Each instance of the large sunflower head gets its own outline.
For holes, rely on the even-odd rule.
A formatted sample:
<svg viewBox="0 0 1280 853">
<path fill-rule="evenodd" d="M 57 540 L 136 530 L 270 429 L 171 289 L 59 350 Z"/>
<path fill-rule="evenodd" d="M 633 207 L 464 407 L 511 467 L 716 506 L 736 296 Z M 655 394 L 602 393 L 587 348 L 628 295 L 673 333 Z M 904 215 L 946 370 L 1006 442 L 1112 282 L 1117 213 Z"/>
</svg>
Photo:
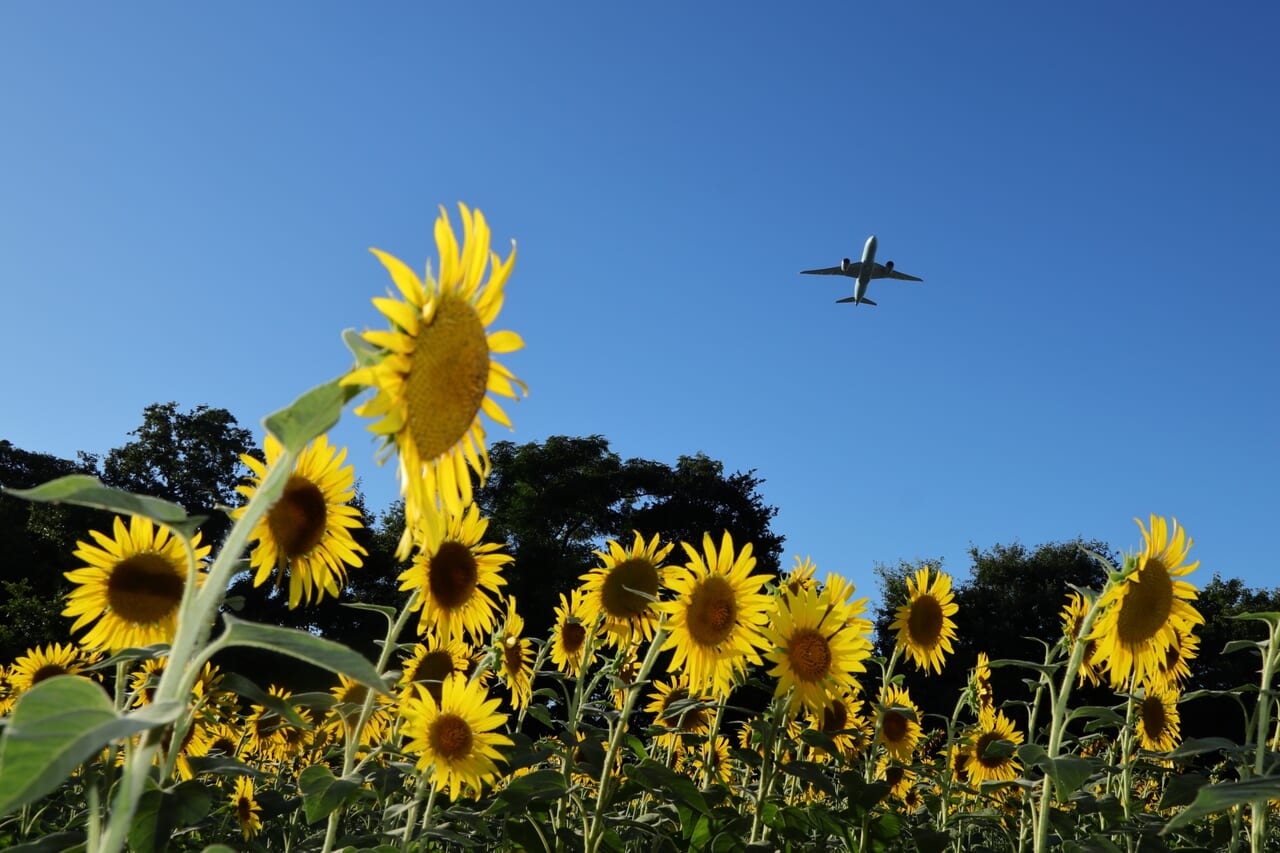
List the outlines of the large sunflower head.
<svg viewBox="0 0 1280 853">
<path fill-rule="evenodd" d="M 918 667 L 928 673 L 931 668 L 940 674 L 945 656 L 952 651 L 952 642 L 956 636 L 956 626 L 951 617 L 958 611 L 951 588 L 951 576 L 939 571 L 931 584 L 929 567 L 918 569 L 913 577 L 907 579 L 909 602 L 898 609 L 890 630 L 898 632 L 897 643 Z"/>
<path fill-rule="evenodd" d="M 98 655 L 89 653 L 71 644 L 56 643 L 32 648 L 14 660 L 6 673 L 0 667 L 0 704 L 5 700 L 3 682 L 7 681 L 10 701 L 15 700 L 36 684 L 58 675 L 72 675 L 81 674 L 96 661 Z"/>
<path fill-rule="evenodd" d="M 1165 753 L 1173 750 L 1180 743 L 1180 717 L 1177 707 L 1179 696 L 1176 692 L 1148 684 L 1141 700 L 1132 700 L 1138 703 L 1137 714 L 1137 732 L 1142 748 L 1155 752 Z"/>
<path fill-rule="evenodd" d="M 354 540 L 352 530 L 362 528 L 359 511 L 348 504 L 354 496 L 354 467 L 343 464 L 347 450 L 328 444 L 327 436 L 321 435 L 300 452 L 280 497 L 259 520 L 251 533 L 250 569 L 256 570 L 254 586 L 261 586 L 276 569 L 276 588 L 281 588 L 286 574 L 289 581 L 288 600 L 290 608 L 322 599 L 327 594 L 336 598 L 346 579 L 346 566 L 360 567 L 365 549 Z M 282 453 L 282 445 L 269 433 L 264 440 L 265 464 L 247 454 L 240 459 L 251 471 L 250 483 L 236 488 L 247 499 L 251 500 Z M 245 512 L 245 506 L 231 512 L 236 519 Z"/>
<path fill-rule="evenodd" d="M 704 534 L 702 553 L 682 542 L 690 562 L 667 584 L 676 598 L 659 606 L 668 615 L 670 633 L 663 648 L 674 650 L 668 669 L 675 674 L 684 668 L 690 691 L 708 691 L 716 698 L 726 697 L 749 665 L 761 663 L 759 650 L 766 644 L 760 632 L 768 618 L 771 598 L 762 592 L 767 576 L 750 574 L 756 563 L 750 542 L 736 556 L 730 534 L 726 530 L 718 550 L 709 534 Z"/>
<path fill-rule="evenodd" d="M 372 251 L 385 266 L 402 298 L 374 298 L 374 304 L 390 322 L 390 330 L 364 332 L 364 339 L 385 352 L 376 363 L 351 371 L 342 383 L 373 387 L 377 395 L 355 410 L 357 414 L 377 419 L 369 428 L 383 440 L 384 458 L 394 450 L 398 455 L 401 488 L 405 498 L 406 532 L 398 555 L 403 560 L 409 553 L 409 537 L 416 529 L 420 516 L 438 502 L 451 512 L 459 514 L 472 495 L 471 469 L 483 479 L 489 470 L 485 433 L 479 415 L 482 410 L 489 418 L 510 428 L 511 422 L 491 394 L 517 399 L 516 387 L 526 387 L 491 356 L 521 349 L 524 341 L 513 331 L 487 332 L 503 305 L 504 289 L 515 260 L 515 248 L 504 262 L 490 250 L 490 230 L 482 214 L 459 204 L 464 232 L 460 247 L 444 208 L 434 227 L 440 262 L 439 279 L 434 279 L 428 266 L 424 282 L 399 259 L 377 250 Z"/>
<path fill-rule="evenodd" d="M 484 688 L 478 680 L 448 679 L 442 685 L 442 700 L 438 703 L 424 690 L 414 691 L 400 706 L 405 723 L 403 730 L 408 739 L 404 750 L 418 756 L 417 768 L 430 774 L 432 786 L 456 798 L 468 788 L 477 791 L 500 775 L 496 763 L 501 757 L 497 747 L 512 745 L 512 740 L 497 731 L 506 723 L 507 715 L 496 712 L 500 701 L 487 698 Z"/>
<path fill-rule="evenodd" d="M 595 552 L 603 563 L 581 577 L 584 597 L 582 608 L 583 619 L 590 624 L 602 618 L 607 641 L 614 646 L 652 638 L 658 611 L 657 599 L 671 570 L 663 563 L 673 547 L 673 543 L 662 544 L 657 533 L 647 543 L 639 532 L 633 531 L 634 541 L 628 549 L 612 539 L 607 542 L 608 552 Z"/>
<path fill-rule="evenodd" d="M 64 574 L 76 587 L 68 594 L 63 615 L 75 618 L 73 632 L 98 620 L 80 639 L 81 645 L 112 651 L 171 641 L 176 629 L 178 612 L 188 580 L 188 555 L 181 539 L 164 526 L 155 526 L 149 519 L 133 515 L 126 530 L 122 517 L 115 516 L 112 537 L 95 530 L 90 532 L 97 545 L 80 542 L 74 554 L 87 565 Z M 198 564 L 212 549 L 201 545 L 198 532 L 191 542 L 192 555 Z M 203 574 L 195 573 L 198 582 L 203 582 Z"/>
<path fill-rule="evenodd" d="M 833 598 L 831 594 L 843 595 L 843 588 L 829 583 L 820 593 L 814 586 L 802 587 L 793 592 L 781 594 L 774 599 L 775 609 L 761 633 L 772 648 L 764 655 L 775 666 L 768 674 L 778 679 L 775 691 L 777 697 L 792 695 L 788 713 L 794 718 L 803 707 L 814 713 L 820 712 L 840 692 L 854 693 L 858 688 L 856 673 L 866 671 L 864 662 L 871 654 L 871 643 L 865 634 L 858 629 L 850 608 L 841 598 Z"/>
<path fill-rule="evenodd" d="M 438 509 L 427 510 L 420 518 L 419 549 L 410 567 L 399 576 L 401 591 L 418 591 L 413 607 L 420 611 L 419 635 L 434 631 L 447 641 L 458 639 L 465 633 L 475 643 L 482 643 L 495 624 L 497 603 L 492 597 L 506 582 L 501 575 L 501 568 L 513 558 L 499 552 L 502 546 L 482 541 L 488 526 L 488 519 L 482 518 L 478 507 L 471 503 L 461 515 Z"/>
<path fill-rule="evenodd" d="M 679 678 L 669 681 L 653 681 L 654 692 L 649 695 L 650 702 L 644 709 L 655 716 L 654 724 L 667 731 L 655 737 L 655 742 L 664 747 L 681 747 L 682 741 L 681 736 L 685 734 L 705 736 L 710 730 L 711 718 L 708 697 L 690 693 L 686 684 Z"/>
<path fill-rule="evenodd" d="M 890 756 L 903 763 L 910 763 L 912 755 L 921 737 L 920 713 L 919 709 L 910 698 L 908 690 L 892 685 L 883 691 L 878 708 L 878 742 L 883 745 Z"/>
<path fill-rule="evenodd" d="M 1023 735 L 1015 729 L 1013 723 L 1000 711 L 993 708 L 980 714 L 978 726 L 971 732 L 969 741 L 970 745 L 965 760 L 966 778 L 975 784 L 986 780 L 1009 781 L 1016 778 L 1022 767 L 1009 745 L 1017 746 L 1023 742 Z M 1009 743 L 1002 746 L 993 746 L 998 741 L 1005 741 Z"/>
<path fill-rule="evenodd" d="M 555 618 L 550 653 L 552 661 L 561 672 L 574 677 L 584 668 L 589 668 L 594 657 L 594 646 L 592 634 L 596 621 L 587 619 L 585 606 L 586 592 L 581 588 L 574 588 L 568 597 L 560 594 L 560 604 L 555 609 Z"/>
<path fill-rule="evenodd" d="M 1109 586 L 1098 605 L 1104 609 L 1096 620 L 1090 638 L 1098 641 L 1100 658 L 1105 661 L 1111 685 L 1120 690 L 1131 680 L 1141 682 L 1151 674 L 1158 676 L 1170 648 L 1177 643 L 1177 631 L 1191 632 L 1193 626 L 1204 623 L 1204 617 L 1190 604 L 1199 594 L 1193 584 L 1180 579 L 1198 567 L 1199 562 L 1185 563 L 1193 542 L 1174 519 L 1171 528 L 1163 517 L 1152 515 L 1150 531 L 1137 519 L 1145 541 L 1145 548 L 1137 557 L 1136 568 L 1122 580 Z"/>
</svg>

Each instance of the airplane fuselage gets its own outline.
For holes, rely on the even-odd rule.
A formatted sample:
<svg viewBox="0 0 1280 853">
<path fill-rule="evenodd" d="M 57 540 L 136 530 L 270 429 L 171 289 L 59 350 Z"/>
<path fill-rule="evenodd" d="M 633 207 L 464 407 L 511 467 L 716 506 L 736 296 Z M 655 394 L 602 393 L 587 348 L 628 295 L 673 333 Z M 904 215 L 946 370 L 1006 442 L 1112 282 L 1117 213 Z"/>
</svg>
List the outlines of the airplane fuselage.
<svg viewBox="0 0 1280 853">
<path fill-rule="evenodd" d="M 873 235 L 867 239 L 864 247 L 859 274 L 856 280 L 854 306 L 863 300 L 875 268 L 875 256 L 877 248 L 877 238 Z"/>
</svg>

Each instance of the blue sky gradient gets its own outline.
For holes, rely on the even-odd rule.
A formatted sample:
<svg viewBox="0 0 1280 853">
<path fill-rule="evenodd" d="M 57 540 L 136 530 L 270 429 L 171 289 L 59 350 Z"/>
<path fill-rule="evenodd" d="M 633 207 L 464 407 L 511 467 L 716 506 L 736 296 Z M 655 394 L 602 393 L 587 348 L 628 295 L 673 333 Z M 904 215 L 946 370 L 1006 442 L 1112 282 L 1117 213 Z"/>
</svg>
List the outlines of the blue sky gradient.
<svg viewBox="0 0 1280 853">
<path fill-rule="evenodd" d="M 1133 516 L 1176 515 L 1196 541 L 1200 584 L 1216 572 L 1275 587 L 1280 343 L 1275 273 L 1280 195 L 1280 64 L 1274 49 L 1280 6 L 1244 2 L 1214 10 L 1178 1 L 1160 6 L 812 4 L 790 9 L 729 4 L 276 4 L 209 7 L 154 3 L 68 7 L 18 2 L 0 7 L 0 277 L 5 315 L 0 357 L 9 368 L 0 434 L 22 448 L 66 456 L 122 445 L 150 402 L 226 407 L 261 436 L 260 418 L 349 366 L 340 330 L 384 326 L 370 302 L 391 284 L 367 248 L 380 247 L 423 269 L 439 204 L 483 209 L 501 252 L 515 238 L 519 255 L 498 327 L 520 332 L 528 348 L 500 359 L 530 386 L 529 398 L 506 407 L 516 431 L 489 424 L 492 440 L 602 433 L 619 454 L 668 461 L 702 450 L 734 470 L 755 469 L 791 556 L 806 555 L 875 596 L 874 564 L 937 557 L 963 581 L 969 546 L 1098 538 L 1123 551 L 1142 544 Z M 925 283 L 872 282 L 877 307 L 836 305 L 852 282 L 797 273 L 857 255 L 873 232 L 886 259 Z M 347 445 L 371 507 L 383 509 L 397 493 L 393 470 L 376 467 L 365 424 L 349 413 L 332 438 Z"/>
</svg>

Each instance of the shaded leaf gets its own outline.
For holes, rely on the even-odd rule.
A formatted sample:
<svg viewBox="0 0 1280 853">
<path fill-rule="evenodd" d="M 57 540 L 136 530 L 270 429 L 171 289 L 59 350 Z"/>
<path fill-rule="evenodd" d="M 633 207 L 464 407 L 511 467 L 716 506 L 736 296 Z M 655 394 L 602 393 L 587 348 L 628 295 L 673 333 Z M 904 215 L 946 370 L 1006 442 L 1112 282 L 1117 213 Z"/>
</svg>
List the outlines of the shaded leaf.
<svg viewBox="0 0 1280 853">
<path fill-rule="evenodd" d="M 4 492 L 29 501 L 55 503 L 64 503 L 106 510 L 125 515 L 138 515 L 167 526 L 189 539 L 194 536 L 196 529 L 205 518 L 189 516 L 181 506 L 171 502 L 104 486 L 98 478 L 90 475 L 72 474 L 50 481 L 31 489 L 14 489 L 0 487 Z"/>
<path fill-rule="evenodd" d="M 305 392 L 289 406 L 266 417 L 262 423 L 281 443 L 285 449 L 294 453 L 300 453 L 308 443 L 336 425 L 346 404 L 362 390 L 357 386 L 344 386 L 336 379 Z"/>
<path fill-rule="evenodd" d="M 390 695 L 373 665 L 360 654 L 343 645 L 300 630 L 245 622 L 224 613 L 223 619 L 227 627 L 223 640 L 226 644 L 260 648 L 291 656 L 336 673 L 342 674 L 371 688 L 384 695 Z"/>
<path fill-rule="evenodd" d="M 1236 805 L 1280 799 L 1280 777 L 1269 776 L 1251 778 L 1247 780 L 1209 785 L 1200 788 L 1193 802 L 1166 825 L 1161 831 L 1163 835 L 1213 813 L 1225 811 Z"/>
</svg>

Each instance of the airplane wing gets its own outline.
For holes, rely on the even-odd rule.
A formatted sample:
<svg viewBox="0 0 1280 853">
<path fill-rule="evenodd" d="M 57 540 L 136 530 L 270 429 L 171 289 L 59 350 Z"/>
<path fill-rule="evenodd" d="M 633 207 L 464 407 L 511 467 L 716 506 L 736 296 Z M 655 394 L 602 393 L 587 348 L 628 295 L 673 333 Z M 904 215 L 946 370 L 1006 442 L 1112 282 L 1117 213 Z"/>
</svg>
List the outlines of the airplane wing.
<svg viewBox="0 0 1280 853">
<path fill-rule="evenodd" d="M 923 279 L 916 277 L 894 270 L 889 272 L 887 277 L 900 280 L 922 282 Z"/>
<path fill-rule="evenodd" d="M 923 281 L 923 279 L 915 277 L 877 263 L 871 278 L 874 279 L 888 278 L 909 281 Z"/>
<path fill-rule="evenodd" d="M 861 264 L 860 262 L 852 262 L 845 269 L 839 266 L 827 268 L 801 271 L 801 274 L 840 275 L 845 275 L 857 278 Z"/>
</svg>

